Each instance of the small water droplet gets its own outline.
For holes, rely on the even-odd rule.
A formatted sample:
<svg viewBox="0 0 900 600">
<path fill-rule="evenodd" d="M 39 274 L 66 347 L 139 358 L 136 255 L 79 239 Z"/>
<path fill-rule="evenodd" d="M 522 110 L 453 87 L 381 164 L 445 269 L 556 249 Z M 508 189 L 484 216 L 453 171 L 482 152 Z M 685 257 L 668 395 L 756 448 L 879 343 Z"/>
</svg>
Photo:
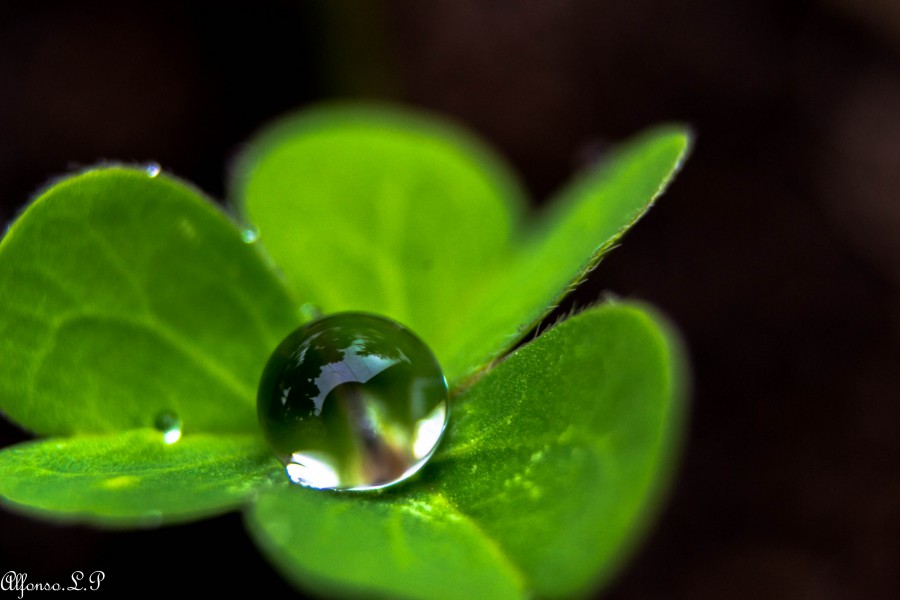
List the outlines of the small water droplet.
<svg viewBox="0 0 900 600">
<path fill-rule="evenodd" d="M 318 305 L 311 303 L 305 303 L 298 308 L 298 313 L 301 320 L 305 322 L 320 318 L 324 315 Z"/>
<path fill-rule="evenodd" d="M 149 177 L 154 178 L 160 174 L 161 170 L 161 166 L 158 163 L 153 162 L 147 163 L 144 167 L 145 172 Z"/>
<path fill-rule="evenodd" d="M 362 490 L 386 487 L 409 478 L 421 468 L 433 454 L 444 432 L 448 416 L 448 392 L 445 378 L 430 349 L 409 330 L 386 318 L 364 313 L 340 313 L 311 321 L 287 336 L 270 357 L 261 379 L 258 398 L 259 421 L 265 438 L 284 465 L 289 479 L 297 484 L 320 489 Z"/>
<path fill-rule="evenodd" d="M 169 411 L 164 411 L 158 414 L 154 422 L 154 427 L 163 433 L 163 439 L 166 444 L 172 444 L 178 441 L 182 435 L 182 422 L 175 412 Z"/>
<path fill-rule="evenodd" d="M 250 244 L 255 243 L 259 238 L 259 230 L 253 227 L 249 227 L 244 229 L 241 234 L 242 239 L 245 243 Z"/>
</svg>

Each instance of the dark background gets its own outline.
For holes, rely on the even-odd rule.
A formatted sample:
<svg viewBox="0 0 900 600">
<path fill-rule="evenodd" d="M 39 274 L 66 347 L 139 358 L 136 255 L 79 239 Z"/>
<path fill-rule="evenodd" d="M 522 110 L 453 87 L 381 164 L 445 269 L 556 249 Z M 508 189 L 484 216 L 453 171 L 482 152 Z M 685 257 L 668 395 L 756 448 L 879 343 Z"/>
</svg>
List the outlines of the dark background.
<svg viewBox="0 0 900 600">
<path fill-rule="evenodd" d="M 281 112 L 335 96 L 389 99 L 451 115 L 483 136 L 512 161 L 536 199 L 544 198 L 585 161 L 614 142 L 660 120 L 686 120 L 699 133 L 696 151 L 669 193 L 603 263 L 573 301 L 583 306 L 607 290 L 656 303 L 683 329 L 692 355 L 695 388 L 686 453 L 671 500 L 637 556 L 606 592 L 607 598 L 900 598 L 900 407 L 900 326 L 897 300 L 900 278 L 900 6 L 895 0 L 681 0 L 453 0 L 378 2 L 255 2 L 236 7 L 158 0 L 151 2 L 1 2 L 0 7 L 0 217 L 6 222 L 46 179 L 103 159 L 157 162 L 221 198 L 228 160 L 254 130 Z M 113 533 L 50 525 L 4 513 L 0 517 L 0 571 L 28 572 L 30 581 L 65 580 L 73 570 L 105 570 L 104 591 L 168 593 L 250 589 L 288 593 L 288 588 L 256 552 L 236 515 L 157 531 Z M 26 437 L 7 423 L 0 430 L 3 445 Z"/>
</svg>

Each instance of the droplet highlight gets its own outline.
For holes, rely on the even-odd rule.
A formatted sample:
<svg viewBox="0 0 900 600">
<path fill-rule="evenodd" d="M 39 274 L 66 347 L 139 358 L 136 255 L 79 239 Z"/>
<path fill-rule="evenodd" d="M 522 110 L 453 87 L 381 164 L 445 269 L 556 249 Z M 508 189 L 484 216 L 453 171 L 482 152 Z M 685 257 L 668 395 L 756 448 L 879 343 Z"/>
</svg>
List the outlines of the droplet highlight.
<svg viewBox="0 0 900 600">
<path fill-rule="evenodd" d="M 169 411 L 165 411 L 158 414 L 154 422 L 154 427 L 163 433 L 163 441 L 167 444 L 173 444 L 181 439 L 182 433 L 182 422 L 175 412 Z"/>
<path fill-rule="evenodd" d="M 365 313 L 339 313 L 314 320 L 291 333 L 274 351 L 263 372 L 258 393 L 258 416 L 264 436 L 285 467 L 288 478 L 294 483 L 318 489 L 363 490 L 387 487 L 409 478 L 425 465 L 439 444 L 448 420 L 448 388 L 439 364 L 427 346 L 408 329 L 384 317 Z"/>
</svg>

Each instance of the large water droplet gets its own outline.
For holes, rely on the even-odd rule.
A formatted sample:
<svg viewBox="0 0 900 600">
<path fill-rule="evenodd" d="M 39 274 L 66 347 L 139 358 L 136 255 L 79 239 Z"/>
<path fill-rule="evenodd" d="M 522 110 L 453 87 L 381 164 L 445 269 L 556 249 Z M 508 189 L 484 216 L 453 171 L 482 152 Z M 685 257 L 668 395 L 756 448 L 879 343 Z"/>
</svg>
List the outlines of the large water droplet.
<svg viewBox="0 0 900 600">
<path fill-rule="evenodd" d="M 156 416 L 154 423 L 154 427 L 163 433 L 163 439 L 166 444 L 172 444 L 176 442 L 181 438 L 182 432 L 182 422 L 176 413 L 169 411 L 163 411 Z"/>
<path fill-rule="evenodd" d="M 362 313 L 341 313 L 315 320 L 294 331 L 278 346 L 265 367 L 258 394 L 258 415 L 263 432 L 293 482 L 313 488 L 352 490 L 376 489 L 402 481 L 417 472 L 433 454 L 443 433 L 448 417 L 448 388 L 442 372 L 429 348 L 406 328 L 383 317 Z"/>
</svg>

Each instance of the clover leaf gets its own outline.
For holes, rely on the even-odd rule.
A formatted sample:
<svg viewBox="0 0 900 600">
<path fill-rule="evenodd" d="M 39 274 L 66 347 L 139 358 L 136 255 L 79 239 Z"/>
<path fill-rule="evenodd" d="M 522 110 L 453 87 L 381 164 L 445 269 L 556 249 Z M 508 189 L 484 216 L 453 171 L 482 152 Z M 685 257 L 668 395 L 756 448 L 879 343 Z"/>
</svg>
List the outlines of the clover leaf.
<svg viewBox="0 0 900 600">
<path fill-rule="evenodd" d="M 681 353 L 673 331 L 652 309 L 637 303 L 605 303 L 575 316 L 510 352 L 649 207 L 680 165 L 690 142 L 685 130 L 669 126 L 640 135 L 567 187 L 545 215 L 529 216 L 521 188 L 500 160 L 470 136 L 430 117 L 374 107 L 332 106 L 310 110 L 277 123 L 248 146 L 231 182 L 237 223 L 186 183 L 154 170 L 105 165 L 62 180 L 43 192 L 13 224 L 0 243 L 0 405 L 9 419 L 44 438 L 0 450 L 0 495 L 8 506 L 39 516 L 122 528 L 188 521 L 243 507 L 250 533 L 276 566 L 299 587 L 327 594 L 429 598 L 567 596 L 583 594 L 612 573 L 647 523 L 676 455 L 683 411 Z M 329 312 L 361 310 L 383 314 L 416 330 L 442 361 L 453 393 L 449 430 L 437 453 L 415 479 L 375 493 L 333 493 L 292 486 L 261 438 L 254 413 L 256 384 L 268 355 L 283 337 L 302 322 L 307 302 Z M 154 424 L 170 413 L 183 423 L 181 440 L 166 439 Z M 258 232 L 258 241 L 248 243 L 244 228 Z"/>
</svg>

